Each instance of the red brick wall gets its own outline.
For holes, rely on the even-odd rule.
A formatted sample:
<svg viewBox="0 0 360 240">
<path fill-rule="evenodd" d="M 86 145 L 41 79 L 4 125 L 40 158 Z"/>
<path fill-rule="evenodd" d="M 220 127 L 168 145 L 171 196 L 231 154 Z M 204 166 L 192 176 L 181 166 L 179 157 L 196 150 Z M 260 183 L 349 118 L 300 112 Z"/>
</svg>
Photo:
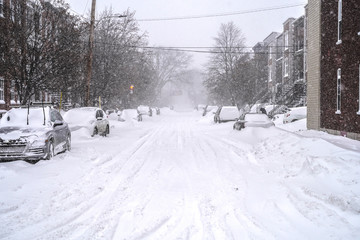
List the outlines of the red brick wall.
<svg viewBox="0 0 360 240">
<path fill-rule="evenodd" d="M 322 0 L 321 31 L 321 94 L 320 99 L 321 103 L 320 108 L 321 114 L 320 119 L 321 128 L 330 129 L 347 132 L 360 133 L 360 115 L 356 115 L 359 109 L 359 75 L 360 53 L 360 36 L 357 35 L 360 30 L 360 1 L 356 0 L 343 0 L 342 17 L 342 23 L 343 27 L 342 34 L 342 43 L 337 45 L 338 33 L 338 0 Z M 341 67 L 341 80 L 342 84 L 341 97 L 341 114 L 335 114 L 337 107 L 337 69 Z"/>
</svg>

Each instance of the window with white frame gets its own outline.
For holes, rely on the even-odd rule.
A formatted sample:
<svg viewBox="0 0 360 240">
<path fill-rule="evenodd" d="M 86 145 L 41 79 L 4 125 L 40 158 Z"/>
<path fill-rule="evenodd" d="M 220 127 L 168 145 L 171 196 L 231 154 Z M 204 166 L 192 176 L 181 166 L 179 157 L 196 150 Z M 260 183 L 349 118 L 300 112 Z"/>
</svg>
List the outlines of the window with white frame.
<svg viewBox="0 0 360 240">
<path fill-rule="evenodd" d="M 268 75 L 269 73 L 268 80 L 270 82 L 272 82 L 272 67 L 270 64 L 269 69 Z"/>
<path fill-rule="evenodd" d="M 3 17 L 3 0 L 0 0 L 0 17 Z"/>
<path fill-rule="evenodd" d="M 337 105 L 337 109 L 335 113 L 337 114 L 341 114 L 341 69 L 340 67 L 337 71 L 337 99 L 336 101 Z"/>
<path fill-rule="evenodd" d="M 289 59 L 290 58 L 286 57 L 284 59 L 284 75 L 285 77 L 289 75 Z"/>
<path fill-rule="evenodd" d="M 272 46 L 269 46 L 269 50 L 268 57 L 269 55 L 269 60 L 272 58 L 273 50 Z"/>
<path fill-rule="evenodd" d="M 342 40 L 341 41 L 342 27 L 342 0 L 338 0 L 338 39 L 337 44 L 341 44 Z"/>
<path fill-rule="evenodd" d="M 285 49 L 288 49 L 289 41 L 289 36 L 288 31 L 285 32 L 284 41 Z"/>
<path fill-rule="evenodd" d="M 2 102 L 3 104 L 4 100 L 4 79 L 0 77 L 0 102 Z"/>
</svg>

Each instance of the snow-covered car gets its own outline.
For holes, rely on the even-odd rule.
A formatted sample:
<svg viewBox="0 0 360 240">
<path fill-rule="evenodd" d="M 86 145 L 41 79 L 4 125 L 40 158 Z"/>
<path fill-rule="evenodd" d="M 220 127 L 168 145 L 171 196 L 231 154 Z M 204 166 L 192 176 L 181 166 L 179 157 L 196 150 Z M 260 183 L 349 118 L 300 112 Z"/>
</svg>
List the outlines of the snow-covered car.
<svg viewBox="0 0 360 240">
<path fill-rule="evenodd" d="M 71 130 L 74 131 L 81 128 L 85 128 L 89 130 L 89 134 L 93 137 L 93 136 L 98 134 L 104 136 L 108 135 L 110 132 L 109 122 L 105 113 L 102 109 L 94 107 L 83 107 L 81 108 L 76 108 L 72 109 L 65 113 L 64 117 L 65 121 L 69 124 Z"/>
<path fill-rule="evenodd" d="M 149 106 L 143 105 L 141 105 L 137 107 L 138 114 L 141 115 L 147 115 L 151 117 L 152 115 L 152 110 Z"/>
<path fill-rule="evenodd" d="M 233 121 L 237 120 L 240 116 L 240 113 L 237 107 L 235 106 L 222 106 L 224 107 L 219 107 L 219 108 L 215 114 L 214 118 L 214 122 L 217 123 L 225 122 L 229 121 Z"/>
<path fill-rule="evenodd" d="M 18 160 L 37 161 L 43 159 L 51 159 L 54 155 L 71 149 L 71 133 L 67 123 L 63 119 L 59 112 L 49 107 L 39 108 L 41 107 L 34 108 L 14 108 L 7 112 L 0 121 L 0 160 Z"/>
<path fill-rule="evenodd" d="M 106 110 L 105 112 L 107 116 L 107 118 L 110 120 L 121 121 L 123 120 L 119 117 L 121 116 L 121 111 L 112 109 L 110 110 Z"/>
<path fill-rule="evenodd" d="M 265 107 L 265 109 L 267 113 L 267 115 L 271 118 L 272 118 L 276 115 L 278 114 L 282 114 L 288 112 L 290 109 L 285 105 L 269 105 Z"/>
<path fill-rule="evenodd" d="M 256 113 L 247 113 L 246 115 L 245 113 L 244 119 L 237 120 L 234 124 L 233 127 L 233 129 L 240 130 L 243 128 L 248 127 L 260 127 L 267 128 L 273 126 L 274 126 L 274 124 L 269 118 L 266 114 Z"/>
<path fill-rule="evenodd" d="M 118 112 L 114 109 L 109 109 L 104 112 L 108 115 L 109 115 L 113 113 L 114 113 Z"/>
<path fill-rule="evenodd" d="M 284 114 L 283 121 L 284 124 L 296 121 L 302 119 L 306 118 L 307 116 L 307 107 L 299 107 L 295 108 L 290 108 L 290 111 L 289 111 Z"/>
<path fill-rule="evenodd" d="M 203 116 L 204 116 L 209 112 L 210 112 L 214 109 L 215 109 L 219 108 L 216 106 L 212 106 L 206 105 L 203 111 L 202 117 Z"/>
</svg>

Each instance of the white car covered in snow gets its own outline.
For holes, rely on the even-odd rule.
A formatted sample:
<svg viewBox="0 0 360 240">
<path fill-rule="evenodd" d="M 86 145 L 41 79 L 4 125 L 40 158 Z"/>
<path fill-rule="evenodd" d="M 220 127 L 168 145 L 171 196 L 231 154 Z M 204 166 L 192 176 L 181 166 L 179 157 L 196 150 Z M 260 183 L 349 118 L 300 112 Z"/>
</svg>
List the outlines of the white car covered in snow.
<svg viewBox="0 0 360 240">
<path fill-rule="evenodd" d="M 266 114 L 256 113 L 247 113 L 244 118 L 243 120 L 239 120 L 234 123 L 233 128 L 233 129 L 240 130 L 243 128 L 248 127 L 260 127 L 267 128 L 273 126 L 274 126 L 274 124 L 269 118 Z"/>
<path fill-rule="evenodd" d="M 219 108 L 215 114 L 214 118 L 214 122 L 217 123 L 225 122 L 229 121 L 233 121 L 237 120 L 240 116 L 240 113 L 237 107 L 235 106 L 222 106 L 224 107 L 219 107 Z"/>
<path fill-rule="evenodd" d="M 152 114 L 152 109 L 148 106 L 145 105 L 141 105 L 137 107 L 138 114 L 141 115 L 149 115 L 151 118 Z"/>
<path fill-rule="evenodd" d="M 84 107 L 82 108 L 76 108 L 72 109 L 65 113 L 64 117 L 65 121 L 69 124 L 71 130 L 74 131 L 81 128 L 87 128 L 91 136 L 97 135 L 97 134 L 105 136 L 110 133 L 110 129 L 109 122 L 105 113 L 102 109 L 94 107 Z"/>
<path fill-rule="evenodd" d="M 284 124 L 293 122 L 298 120 L 303 119 L 307 117 L 307 107 L 298 107 L 296 108 L 290 108 L 290 110 L 284 114 L 283 121 Z"/>
<path fill-rule="evenodd" d="M 206 105 L 206 107 L 204 108 L 202 116 L 204 116 L 208 113 L 214 110 L 217 110 L 218 108 L 218 106 L 212 106 Z"/>
</svg>

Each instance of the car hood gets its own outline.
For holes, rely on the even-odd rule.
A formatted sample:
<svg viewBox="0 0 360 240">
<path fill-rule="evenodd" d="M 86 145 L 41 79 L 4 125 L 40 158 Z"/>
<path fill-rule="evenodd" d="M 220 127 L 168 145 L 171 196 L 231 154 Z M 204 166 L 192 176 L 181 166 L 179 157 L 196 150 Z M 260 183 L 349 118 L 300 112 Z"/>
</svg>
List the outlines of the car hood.
<svg viewBox="0 0 360 240">
<path fill-rule="evenodd" d="M 17 140 L 32 141 L 36 139 L 42 138 L 46 138 L 46 136 L 49 130 L 48 128 L 42 128 L 22 127 L 18 127 L 10 126 L 8 127 L 1 127 L 0 130 L 0 141 L 5 142 L 12 140 Z"/>
</svg>

